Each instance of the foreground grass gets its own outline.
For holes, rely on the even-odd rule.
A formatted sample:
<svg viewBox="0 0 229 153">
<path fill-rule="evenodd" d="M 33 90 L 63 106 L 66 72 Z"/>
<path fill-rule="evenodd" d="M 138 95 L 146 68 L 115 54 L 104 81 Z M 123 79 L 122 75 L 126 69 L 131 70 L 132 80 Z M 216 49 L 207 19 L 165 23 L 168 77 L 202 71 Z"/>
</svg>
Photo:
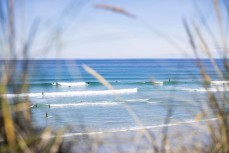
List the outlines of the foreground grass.
<svg viewBox="0 0 229 153">
<path fill-rule="evenodd" d="M 12 83 L 16 65 L 15 61 L 10 61 L 3 64 L 2 70 L 2 74 L 0 82 L 0 144 L 0 152 L 49 152 L 53 153 L 58 152 L 142 152 L 194 152 L 198 153 L 202 152 L 225 153 L 229 153 L 229 132 L 228 113 L 227 109 L 229 108 L 228 92 L 220 92 L 220 98 L 208 90 L 208 98 L 207 105 L 215 116 L 215 120 L 200 122 L 170 126 L 169 121 L 165 118 L 167 126 L 149 129 L 144 128 L 133 131 L 119 131 L 111 133 L 86 134 L 78 136 L 73 135 L 68 137 L 61 132 L 53 132 L 49 129 L 37 129 L 32 126 L 32 119 L 30 108 L 30 100 L 28 97 L 24 99 L 14 99 L 11 105 L 6 97 L 2 96 L 7 93 L 8 84 Z M 228 80 L 229 76 L 229 67 L 227 57 L 225 56 L 224 65 L 226 72 L 221 70 L 215 61 L 212 57 L 210 48 L 200 29 L 196 24 L 191 25 L 184 21 L 184 25 L 189 41 L 191 47 L 197 59 L 199 59 L 199 50 L 204 52 L 212 63 L 213 67 L 218 74 L 221 80 Z M 10 0 L 7 3 L 7 14 L 2 14 L 7 20 L 1 20 L 6 30 L 9 34 L 9 39 L 5 39 L 6 43 L 4 44 L 10 53 L 14 60 L 16 60 L 15 53 L 15 44 L 14 1 Z M 219 5 L 217 0 L 215 0 L 215 11 L 221 37 L 220 41 L 224 47 L 225 55 L 227 54 L 227 44 L 224 37 L 224 33 Z M 14 89 L 15 93 L 19 93 L 28 91 L 27 80 L 27 63 L 25 62 L 23 66 L 23 71 L 20 80 L 25 83 L 20 86 L 15 84 Z M 91 68 L 85 65 L 85 70 L 95 77 L 105 86 L 110 90 L 114 88 L 104 78 Z M 201 62 L 198 62 L 199 69 L 203 79 L 203 86 L 207 89 L 211 80 Z M 96 5 L 101 9 L 111 10 L 116 13 L 120 13 L 135 19 L 134 15 L 116 7 L 103 5 Z M 33 38 L 29 38 L 24 45 L 23 56 L 27 60 L 27 54 Z M 126 105 L 126 108 L 131 116 L 141 128 L 141 122 L 131 108 Z M 205 118 L 209 118 L 208 112 L 203 111 L 196 115 L 196 121 L 200 121 Z M 31 32 L 33 35 L 37 29 L 33 27 Z M 228 88 L 228 84 L 224 88 Z"/>
</svg>

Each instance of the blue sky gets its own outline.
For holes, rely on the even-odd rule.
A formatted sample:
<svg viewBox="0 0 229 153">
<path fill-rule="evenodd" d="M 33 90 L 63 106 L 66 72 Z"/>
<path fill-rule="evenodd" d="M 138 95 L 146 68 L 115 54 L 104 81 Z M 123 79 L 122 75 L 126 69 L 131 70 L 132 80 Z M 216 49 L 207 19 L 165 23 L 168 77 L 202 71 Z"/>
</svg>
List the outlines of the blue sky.
<svg viewBox="0 0 229 153">
<path fill-rule="evenodd" d="M 33 46 L 30 51 L 29 56 L 31 59 L 64 58 L 189 58 L 193 57 L 193 53 L 188 42 L 188 39 L 182 22 L 182 18 L 188 19 L 189 23 L 195 22 L 202 28 L 197 9 L 193 6 L 197 5 L 206 17 L 208 23 L 215 34 L 216 38 L 219 39 L 219 34 L 213 6 L 213 0 L 195 0 L 195 2 L 191 0 L 128 0 L 86 0 L 80 1 L 64 0 L 24 0 L 23 3 L 16 1 L 16 27 L 18 40 L 17 43 L 18 48 L 17 55 L 21 56 L 20 45 L 22 40 L 26 40 L 31 26 L 36 19 L 40 20 L 37 34 L 35 38 Z M 110 11 L 101 9 L 95 9 L 94 4 L 106 4 L 116 6 L 122 8 L 135 15 L 135 20 L 124 15 Z M 164 36 L 158 35 L 158 31 L 164 34 L 183 48 L 184 52 L 181 52 L 167 41 Z M 209 44 L 213 44 L 205 30 L 202 31 Z M 212 45 L 212 49 L 214 57 L 219 57 L 215 50 L 214 46 Z"/>
</svg>

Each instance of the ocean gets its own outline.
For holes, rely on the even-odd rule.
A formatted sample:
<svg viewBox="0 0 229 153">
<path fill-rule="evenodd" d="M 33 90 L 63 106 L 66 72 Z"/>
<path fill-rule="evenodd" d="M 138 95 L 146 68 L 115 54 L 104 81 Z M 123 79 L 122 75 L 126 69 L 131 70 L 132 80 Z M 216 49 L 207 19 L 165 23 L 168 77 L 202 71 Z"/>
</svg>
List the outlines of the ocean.
<svg viewBox="0 0 229 153">
<path fill-rule="evenodd" d="M 16 61 L 16 69 L 13 78 L 14 82 L 12 84 L 20 85 L 23 67 L 24 62 L 28 64 L 27 84 L 29 88 L 28 92 L 15 94 L 12 85 L 9 83 L 8 92 L 6 95 L 9 99 L 29 97 L 31 104 L 31 111 L 33 119 L 33 125 L 36 127 L 50 127 L 56 130 L 66 128 L 71 129 L 72 132 L 92 131 L 93 132 L 104 132 L 136 129 L 142 126 L 149 127 L 164 125 L 167 117 L 169 123 L 177 123 L 194 121 L 197 114 L 204 110 L 211 116 L 211 112 L 206 104 L 207 98 L 207 91 L 218 93 L 214 85 L 220 85 L 220 90 L 223 84 L 227 84 L 228 82 L 220 78 L 209 60 L 200 60 L 204 66 L 205 70 L 212 80 L 207 89 L 203 87 L 203 83 L 201 74 L 195 59 L 124 59 L 116 60 L 104 59 L 102 60 L 42 60 Z M 83 69 L 82 64 L 85 64 L 92 68 L 101 75 L 113 86 L 114 90 L 110 91 L 105 87 L 96 79 Z M 224 73 L 223 60 L 215 60 Z M 225 92 L 225 89 L 218 92 Z M 139 123 L 135 122 L 137 118 Z"/>
</svg>

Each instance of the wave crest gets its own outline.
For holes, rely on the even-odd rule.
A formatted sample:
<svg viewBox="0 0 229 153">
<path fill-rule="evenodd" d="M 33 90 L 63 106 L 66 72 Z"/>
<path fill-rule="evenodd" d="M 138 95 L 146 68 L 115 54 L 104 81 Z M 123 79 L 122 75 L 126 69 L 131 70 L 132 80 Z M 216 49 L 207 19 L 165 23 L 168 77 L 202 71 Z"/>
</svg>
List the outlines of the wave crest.
<svg viewBox="0 0 229 153">
<path fill-rule="evenodd" d="M 32 97 L 62 97 L 79 96 L 91 96 L 108 95 L 121 95 L 137 93 L 138 91 L 138 89 L 136 88 L 132 88 L 130 89 L 124 89 L 108 90 L 104 90 L 86 91 L 76 91 L 62 92 L 58 92 L 40 93 L 31 93 L 13 94 L 6 94 L 2 96 L 13 97 L 27 97 L 25 96 Z"/>
<path fill-rule="evenodd" d="M 80 103 L 75 103 L 61 104 L 50 104 L 50 107 L 79 107 L 94 106 L 110 106 L 119 105 L 118 103 L 112 102 L 108 103 L 110 102 L 106 102 L 94 103 L 87 102 L 84 102 Z"/>
<path fill-rule="evenodd" d="M 211 88 L 180 88 L 180 90 L 182 90 L 192 92 L 224 92 L 229 91 L 229 88 L 220 87 L 216 88 L 217 87 L 213 87 Z"/>
<path fill-rule="evenodd" d="M 72 83 L 68 82 L 54 82 L 50 84 L 53 84 L 51 85 L 58 86 L 69 86 L 67 87 L 76 86 L 86 86 L 89 84 L 85 82 L 70 82 Z"/>
</svg>

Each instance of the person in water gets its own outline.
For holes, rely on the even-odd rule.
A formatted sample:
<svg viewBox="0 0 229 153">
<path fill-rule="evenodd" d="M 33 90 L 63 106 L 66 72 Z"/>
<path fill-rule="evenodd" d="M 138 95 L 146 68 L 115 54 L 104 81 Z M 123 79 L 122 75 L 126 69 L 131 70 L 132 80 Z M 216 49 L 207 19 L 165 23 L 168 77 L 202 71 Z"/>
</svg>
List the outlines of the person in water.
<svg viewBox="0 0 229 153">
<path fill-rule="evenodd" d="M 49 103 L 49 107 L 50 109 L 50 105 Z"/>
<path fill-rule="evenodd" d="M 48 113 L 46 111 L 46 119 L 48 117 Z"/>
<path fill-rule="evenodd" d="M 44 92 L 42 92 L 42 95 L 44 95 Z"/>
</svg>

